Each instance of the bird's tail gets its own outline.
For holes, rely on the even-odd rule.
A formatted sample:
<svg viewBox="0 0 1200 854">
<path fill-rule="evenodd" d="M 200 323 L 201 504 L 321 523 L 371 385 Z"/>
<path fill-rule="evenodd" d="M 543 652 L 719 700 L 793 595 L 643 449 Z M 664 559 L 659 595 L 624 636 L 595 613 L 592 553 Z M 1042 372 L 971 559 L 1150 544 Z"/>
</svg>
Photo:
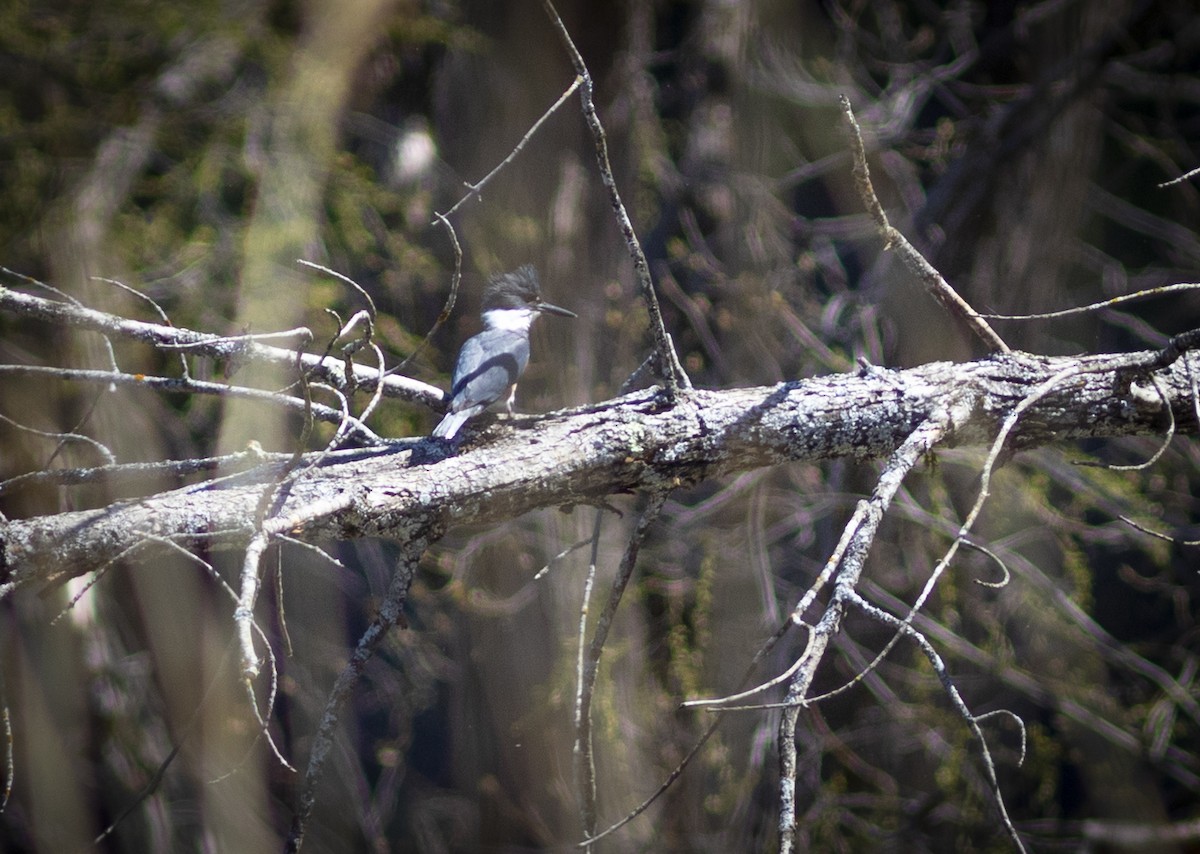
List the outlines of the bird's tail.
<svg viewBox="0 0 1200 854">
<path fill-rule="evenodd" d="M 448 412 L 432 432 L 432 436 L 449 440 L 452 439 L 471 416 L 470 412 Z"/>
</svg>

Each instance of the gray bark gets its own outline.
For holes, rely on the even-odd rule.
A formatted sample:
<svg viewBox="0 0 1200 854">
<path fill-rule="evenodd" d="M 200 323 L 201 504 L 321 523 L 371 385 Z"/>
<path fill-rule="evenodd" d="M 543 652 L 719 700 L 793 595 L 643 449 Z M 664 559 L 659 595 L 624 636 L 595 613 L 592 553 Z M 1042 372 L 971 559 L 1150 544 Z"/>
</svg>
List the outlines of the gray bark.
<svg viewBox="0 0 1200 854">
<path fill-rule="evenodd" d="M 919 424 L 952 408 L 971 413 L 951 423 L 950 445 L 987 443 L 1014 408 L 1055 375 L 1060 381 L 1023 413 L 1009 440 L 1012 451 L 1073 438 L 1164 434 L 1173 418 L 1178 432 L 1196 431 L 1193 384 L 1185 356 L 1156 372 L 1157 386 L 1140 367 L 1154 364 L 1155 352 L 1064 359 L 1013 353 L 964 364 L 934 363 L 903 371 L 869 367 L 857 373 L 727 391 L 687 390 L 672 407 L 655 388 L 599 404 L 544 416 L 472 424 L 457 452 L 431 440 L 404 440 L 385 452 L 364 451 L 361 458 L 318 465 L 292 480 L 268 514 L 259 508 L 285 471 L 281 464 L 265 465 L 221 479 L 105 507 L 0 523 L 0 597 L 22 586 L 57 584 L 169 540 L 180 545 L 244 547 L 258 528 L 307 540 L 379 537 L 408 540 L 417 535 L 436 537 L 451 527 L 511 518 L 537 508 L 602 503 L 608 495 L 689 485 L 708 478 L 784 462 L 840 457 L 875 459 L 891 454 Z"/>
</svg>

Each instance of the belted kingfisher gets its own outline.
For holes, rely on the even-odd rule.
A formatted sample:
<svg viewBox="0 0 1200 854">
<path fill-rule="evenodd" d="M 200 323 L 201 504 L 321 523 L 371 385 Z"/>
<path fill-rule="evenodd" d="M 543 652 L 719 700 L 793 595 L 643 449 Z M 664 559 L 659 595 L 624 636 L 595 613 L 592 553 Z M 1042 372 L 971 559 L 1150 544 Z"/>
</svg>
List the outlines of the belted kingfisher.
<svg viewBox="0 0 1200 854">
<path fill-rule="evenodd" d="M 448 412 L 431 433 L 436 437 L 452 439 L 467 421 L 507 395 L 506 405 L 510 416 L 517 381 L 529 361 L 529 331 L 533 320 L 542 312 L 575 318 L 577 314 L 542 301 L 537 273 L 531 265 L 525 265 L 513 272 L 492 277 L 484 289 L 482 303 L 482 318 L 484 330 L 466 341 L 460 350 L 455 367 Z"/>
</svg>

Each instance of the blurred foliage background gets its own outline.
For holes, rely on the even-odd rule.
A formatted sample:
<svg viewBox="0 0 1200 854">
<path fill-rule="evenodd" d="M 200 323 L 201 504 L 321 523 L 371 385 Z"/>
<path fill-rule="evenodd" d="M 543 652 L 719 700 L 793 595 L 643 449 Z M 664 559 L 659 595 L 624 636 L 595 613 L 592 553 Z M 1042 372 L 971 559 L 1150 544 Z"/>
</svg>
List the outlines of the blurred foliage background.
<svg viewBox="0 0 1200 854">
<path fill-rule="evenodd" d="M 1200 200 L 1195 181 L 1157 186 L 1200 165 L 1200 18 L 1187 0 L 1012 2 L 662 0 L 606 4 L 562 1 L 560 10 L 594 75 L 615 169 L 687 370 L 704 387 L 760 385 L 855 368 L 856 359 L 893 367 L 980 356 L 880 245 L 855 196 L 835 97 L 847 93 L 867 134 L 876 185 L 893 218 L 977 310 L 1016 314 L 1062 308 L 1197 277 Z M 353 291 L 294 263 L 317 260 L 361 282 L 380 307 L 379 332 L 395 362 L 412 352 L 444 307 L 454 261 L 446 231 L 433 220 L 506 155 L 574 77 L 539 3 L 437 0 L 36 2 L 0 4 L 0 259 L 11 287 L 32 276 L 95 308 L 156 321 L 149 304 L 103 279 L 119 280 L 157 301 L 177 325 L 225 334 L 309 326 L 321 342 L 362 302 Z M 1124 472 L 1074 465 L 1081 458 L 1125 464 L 1147 460 L 1158 440 L 1092 442 L 1021 454 L 1001 472 L 978 535 L 1013 571 L 1006 588 L 983 555 L 962 556 L 921 618 L 973 710 L 1014 709 L 1029 726 L 1025 764 L 1015 729 L 995 718 L 987 727 L 1015 824 L 1038 850 L 1078 847 L 1089 819 L 1153 825 L 1197 819 L 1200 796 L 1195 549 L 1132 530 L 1119 515 L 1195 540 L 1197 445 L 1179 436 L 1152 467 Z M 577 627 L 586 549 L 538 570 L 592 530 L 592 510 L 542 512 L 491 530 L 455 531 L 427 556 L 410 598 L 407 630 L 395 631 L 345 715 L 306 851 L 565 851 L 581 835 L 570 748 Z M 0 605 L 0 670 L 13 718 L 16 778 L 0 830 L 2 851 L 275 851 L 292 816 L 297 780 L 258 739 L 229 654 L 232 606 L 209 576 L 181 556 L 161 554 L 111 571 L 57 623 L 69 594 L 23 595 Z M 784 619 L 830 553 L 857 498 L 872 487 L 877 466 L 842 461 L 756 471 L 675 494 L 649 540 L 605 658 L 595 712 L 602 819 L 615 821 L 658 786 L 709 721 L 679 701 L 732 692 L 755 651 Z M 479 289 L 487 274 L 535 262 L 549 300 L 580 313 L 579 321 L 540 323 L 517 405 L 528 413 L 608 398 L 643 360 L 648 342 L 626 252 L 597 175 L 591 141 L 573 98 L 484 193 L 455 216 L 466 272 L 456 310 L 409 372 L 444 386 L 459 341 L 476 330 Z M 800 845 L 817 850 L 1007 850 L 974 747 L 919 651 L 903 644 L 860 684 L 801 718 Z M 126 461 L 195 457 L 246 445 L 292 449 L 299 425 L 266 409 L 123 390 L 6 379 L 0 397 L 0 475 L 101 462 L 89 446 L 58 444 L 22 428 L 86 432 Z M 274 740 L 301 769 L 326 693 L 389 579 L 393 544 L 330 544 L 342 567 L 291 547 L 276 557 L 282 595 L 261 603 L 280 669 Z M 666 796 L 602 850 L 769 851 L 777 844 L 776 711 L 733 714 Z M 975 495 L 980 452 L 948 450 L 908 485 L 874 552 L 864 592 L 897 614 L 914 598 Z M 1012 346 L 1048 355 L 1146 348 L 1195 325 L 1200 297 L 1175 295 L 1093 315 L 997 326 Z M 109 359 L 97 337 L 0 316 L 1 361 L 100 368 Z M 114 488 L 19 490 L 0 499 L 9 518 L 127 499 Z M 861 669 L 888 640 L 879 627 L 851 618 L 821 688 L 835 688 Z M 423 435 L 436 414 L 392 402 L 373 424 L 385 436 Z M 179 363 L 121 341 L 115 355 L 124 371 L 177 373 Z M 605 519 L 599 589 L 617 564 L 632 514 Z M 794 631 L 754 676 L 762 680 L 784 669 L 805 643 Z M 203 555 L 232 578 L 237 555 Z M 240 372 L 235 380 L 279 386 L 285 378 Z M 233 366 L 197 364 L 196 375 L 224 377 Z"/>
</svg>

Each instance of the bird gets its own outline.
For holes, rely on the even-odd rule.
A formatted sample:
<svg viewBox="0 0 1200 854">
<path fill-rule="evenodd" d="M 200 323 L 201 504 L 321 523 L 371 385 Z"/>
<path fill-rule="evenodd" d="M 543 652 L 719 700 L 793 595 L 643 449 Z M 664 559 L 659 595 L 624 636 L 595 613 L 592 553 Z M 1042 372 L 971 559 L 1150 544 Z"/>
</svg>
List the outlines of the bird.
<svg viewBox="0 0 1200 854">
<path fill-rule="evenodd" d="M 485 287 L 482 299 L 482 320 L 484 329 L 463 344 L 456 361 L 447 413 L 433 430 L 434 437 L 451 441 L 466 422 L 507 395 L 506 408 L 511 416 L 517 381 L 528 363 L 530 353 L 529 334 L 532 323 L 542 312 L 575 319 L 576 313 L 542 301 L 538 276 L 532 265 L 525 265 L 514 271 L 493 276 Z"/>
</svg>

